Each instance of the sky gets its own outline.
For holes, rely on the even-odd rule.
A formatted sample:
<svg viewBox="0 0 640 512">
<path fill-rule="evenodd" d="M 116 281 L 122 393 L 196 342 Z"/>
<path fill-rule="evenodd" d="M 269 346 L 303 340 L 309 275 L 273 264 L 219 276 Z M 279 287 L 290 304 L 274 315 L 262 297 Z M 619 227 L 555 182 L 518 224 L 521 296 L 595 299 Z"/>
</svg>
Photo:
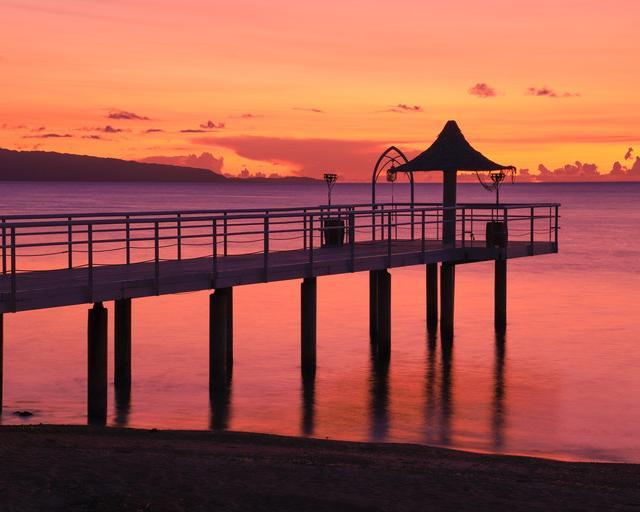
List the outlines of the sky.
<svg viewBox="0 0 640 512">
<path fill-rule="evenodd" d="M 640 176 L 640 105 L 640 37 L 640 10 L 632 0 L 543 0 L 353 1 L 302 2 L 295 0 L 254 1 L 156 0 L 0 0 L 0 148 L 56 151 L 131 159 L 197 164 L 221 172 L 319 176 L 325 171 L 335 172 L 345 179 L 367 181 L 378 154 L 393 143 L 411 156 L 430 145 L 448 119 L 456 119 L 469 141 L 491 159 L 536 173 L 541 163 L 552 173 L 557 167 L 570 174 L 577 168 L 609 172 L 617 160 L 621 174 L 633 167 Z"/>
</svg>

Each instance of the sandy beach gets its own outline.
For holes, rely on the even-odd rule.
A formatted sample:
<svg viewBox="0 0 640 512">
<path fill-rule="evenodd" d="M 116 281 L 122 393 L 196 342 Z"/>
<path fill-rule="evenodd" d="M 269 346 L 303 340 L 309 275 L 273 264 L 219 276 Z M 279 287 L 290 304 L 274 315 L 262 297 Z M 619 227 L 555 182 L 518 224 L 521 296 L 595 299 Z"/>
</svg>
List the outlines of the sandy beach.
<svg viewBox="0 0 640 512">
<path fill-rule="evenodd" d="M 3 511 L 69 510 L 84 511 L 308 510 L 312 511 L 367 510 L 395 511 L 426 510 L 640 510 L 640 466 L 626 464 L 572 463 L 522 457 L 477 454 L 408 444 L 379 444 L 293 438 L 247 433 L 143 430 L 74 426 L 0 427 L 0 503 Z"/>
</svg>

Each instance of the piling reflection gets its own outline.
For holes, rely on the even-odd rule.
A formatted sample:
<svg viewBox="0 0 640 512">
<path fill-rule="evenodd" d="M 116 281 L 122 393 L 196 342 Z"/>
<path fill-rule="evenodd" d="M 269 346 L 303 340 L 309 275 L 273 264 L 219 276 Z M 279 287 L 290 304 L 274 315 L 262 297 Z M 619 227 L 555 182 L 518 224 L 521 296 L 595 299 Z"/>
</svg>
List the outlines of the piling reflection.
<svg viewBox="0 0 640 512">
<path fill-rule="evenodd" d="M 115 409 L 114 426 L 124 427 L 128 426 L 131 407 L 131 392 L 130 388 L 120 389 L 116 388 L 114 393 Z"/>
<path fill-rule="evenodd" d="M 230 379 L 227 386 L 210 393 L 210 430 L 225 430 L 228 428 L 231 416 L 232 383 Z"/>
<path fill-rule="evenodd" d="M 387 438 L 389 427 L 389 369 L 390 361 L 389 357 L 381 357 L 376 354 L 375 347 L 372 347 L 371 362 L 370 393 L 370 439 L 377 441 L 382 441 Z"/>
<path fill-rule="evenodd" d="M 504 447 L 504 437 L 506 418 L 505 389 L 506 388 L 505 375 L 506 338 L 504 332 L 496 332 L 494 366 L 494 383 L 492 405 L 492 412 L 491 429 L 493 449 L 500 450 Z"/>
<path fill-rule="evenodd" d="M 313 436 L 315 429 L 315 372 L 303 372 L 302 377 L 302 393 L 301 416 L 301 433 L 305 436 Z"/>
<path fill-rule="evenodd" d="M 438 346 L 436 334 L 432 332 L 427 335 L 426 381 L 425 398 L 425 438 L 428 443 L 447 445 L 451 443 L 451 425 L 454 411 L 452 394 L 453 388 L 453 337 L 448 337 L 440 343 L 440 360 L 438 365 Z"/>
</svg>

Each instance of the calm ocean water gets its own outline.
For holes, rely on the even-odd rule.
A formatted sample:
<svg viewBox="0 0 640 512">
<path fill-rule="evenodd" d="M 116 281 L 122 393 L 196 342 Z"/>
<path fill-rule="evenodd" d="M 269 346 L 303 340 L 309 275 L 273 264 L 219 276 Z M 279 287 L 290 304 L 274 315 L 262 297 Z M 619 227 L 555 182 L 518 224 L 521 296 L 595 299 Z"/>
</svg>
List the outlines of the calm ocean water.
<svg viewBox="0 0 640 512">
<path fill-rule="evenodd" d="M 314 382 L 302 382 L 299 369 L 299 281 L 238 287 L 235 292 L 235 362 L 229 402 L 210 408 L 208 392 L 208 292 L 148 298 L 133 301 L 133 383 L 130 407 L 117 408 L 111 386 L 108 424 L 142 427 L 198 429 L 217 428 L 338 439 L 423 443 L 471 450 L 538 455 L 566 459 L 640 462 L 640 184 L 516 184 L 503 187 L 505 202 L 562 202 L 560 253 L 509 262 L 509 324 L 504 344 L 494 338 L 492 300 L 493 268 L 490 263 L 462 265 L 456 273 L 456 333 L 452 350 L 443 350 L 438 339 L 428 339 L 425 324 L 425 270 L 421 266 L 392 270 L 392 356 L 388 373 L 371 365 L 368 331 L 368 274 L 360 273 L 318 279 L 318 371 Z M 87 305 L 5 315 L 5 399 L 2 424 L 25 423 L 12 412 L 25 409 L 35 413 L 29 423 L 86 423 L 86 311 Z M 0 183 L 2 213 L 220 208 L 311 205 L 326 201 L 325 184 L 110 184 Z M 368 202 L 369 185 L 338 184 L 334 190 L 334 202 Z M 459 186 L 459 201 L 491 201 L 491 197 L 475 183 Z M 439 185 L 420 184 L 417 189 L 416 200 L 438 201 L 441 193 Z M 407 188 L 396 184 L 395 199 L 406 199 Z M 390 186 L 382 186 L 381 200 L 390 199 Z"/>
</svg>

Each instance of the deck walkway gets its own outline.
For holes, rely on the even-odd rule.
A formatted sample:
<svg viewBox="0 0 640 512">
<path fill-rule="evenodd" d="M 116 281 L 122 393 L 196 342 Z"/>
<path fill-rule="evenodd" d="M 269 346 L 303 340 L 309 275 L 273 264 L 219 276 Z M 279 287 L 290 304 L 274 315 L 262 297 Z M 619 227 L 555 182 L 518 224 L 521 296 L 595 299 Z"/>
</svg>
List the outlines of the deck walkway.
<svg viewBox="0 0 640 512">
<path fill-rule="evenodd" d="M 17 273 L 15 277 L 15 303 L 11 291 L 11 275 L 0 275 L 0 313 L 31 310 L 88 303 L 204 290 L 259 283 L 407 266 L 436 262 L 465 263 L 530 256 L 557 252 L 556 244 L 549 242 L 510 241 L 505 249 L 487 248 L 484 241 L 457 241 L 455 245 L 438 240 L 426 240 L 423 247 L 422 240 L 384 240 L 358 242 L 351 246 L 290 250 L 276 252 L 253 254 L 218 256 L 215 270 L 212 257 L 206 257 L 141 263 L 115 264 L 94 267 L 91 280 L 87 267 Z"/>
</svg>

